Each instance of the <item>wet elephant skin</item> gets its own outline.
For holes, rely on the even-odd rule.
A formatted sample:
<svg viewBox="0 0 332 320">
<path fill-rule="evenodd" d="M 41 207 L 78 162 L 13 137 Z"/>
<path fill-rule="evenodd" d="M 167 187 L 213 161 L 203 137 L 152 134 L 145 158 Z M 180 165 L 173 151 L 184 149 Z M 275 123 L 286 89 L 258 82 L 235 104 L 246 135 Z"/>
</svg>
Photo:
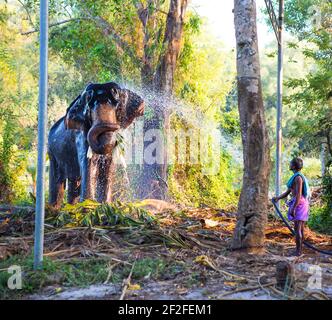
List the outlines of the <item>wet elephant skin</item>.
<svg viewBox="0 0 332 320">
<path fill-rule="evenodd" d="M 114 169 L 114 165 L 112 161 L 112 153 L 116 144 L 116 130 L 127 128 L 136 118 L 143 115 L 144 109 L 144 102 L 142 98 L 130 90 L 122 88 L 114 82 L 100 84 L 89 83 L 84 90 L 70 105 L 67 110 L 66 115 L 57 121 L 50 130 L 48 138 L 48 152 L 50 161 L 49 184 L 49 203 L 56 208 L 60 207 L 63 201 L 65 190 L 67 188 L 67 201 L 72 204 L 87 199 L 92 199 L 102 202 L 110 202 L 112 193 L 112 182 L 110 178 Z"/>
</svg>

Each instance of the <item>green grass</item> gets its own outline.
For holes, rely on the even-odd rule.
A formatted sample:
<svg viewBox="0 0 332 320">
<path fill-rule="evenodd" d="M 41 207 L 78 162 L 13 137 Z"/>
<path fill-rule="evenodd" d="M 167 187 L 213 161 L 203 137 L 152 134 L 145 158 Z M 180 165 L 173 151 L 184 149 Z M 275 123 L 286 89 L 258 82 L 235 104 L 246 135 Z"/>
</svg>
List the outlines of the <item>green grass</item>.
<svg viewBox="0 0 332 320">
<path fill-rule="evenodd" d="M 35 293 L 48 286 L 61 287 L 85 287 L 94 284 L 100 284 L 107 280 L 109 260 L 92 259 L 82 260 L 73 260 L 69 262 L 59 262 L 46 258 L 44 259 L 43 270 L 33 271 L 33 257 L 30 255 L 25 257 L 21 256 L 14 256 L 0 262 L 0 299 L 6 299 L 19 298 L 29 294 Z M 169 262 L 165 259 L 159 258 L 143 258 L 136 261 L 132 276 L 132 280 L 139 281 L 146 278 L 162 280 L 169 278 L 173 278 L 184 270 L 183 264 L 174 262 Z M 12 275 L 7 272 L 7 268 L 13 265 L 19 265 L 22 269 L 22 290 L 13 290 L 9 289 L 7 284 L 8 278 Z M 109 280 L 110 283 L 121 284 L 123 280 L 127 278 L 131 269 L 131 265 L 120 264 L 112 270 L 113 272 Z"/>
<path fill-rule="evenodd" d="M 178 263 L 174 262 L 169 262 L 165 259 L 159 258 L 142 258 L 144 259 L 137 260 L 133 271 L 132 278 L 138 280 L 143 279 L 147 277 L 154 279 L 159 279 L 161 280 L 167 278 L 173 277 L 177 274 L 182 272 L 184 270 L 184 266 Z M 126 266 L 123 271 L 123 275 L 129 274 L 131 268 L 130 266 Z"/>
<path fill-rule="evenodd" d="M 201 282 L 202 281 L 201 277 L 201 273 L 199 272 L 192 272 L 187 280 L 185 281 L 185 285 L 188 287 L 198 286 Z"/>
<path fill-rule="evenodd" d="M 56 273 L 58 269 L 58 266 L 52 260 L 48 259 L 44 259 L 44 267 L 42 271 L 33 271 L 33 259 L 32 254 L 28 256 L 13 256 L 7 259 L 0 262 L 0 299 L 10 298 L 14 296 L 19 296 L 24 293 L 30 293 L 50 283 L 50 276 Z M 22 271 L 22 290 L 13 290 L 9 289 L 7 284 L 8 280 L 11 275 L 7 272 L 7 268 L 14 265 L 20 266 Z"/>
<path fill-rule="evenodd" d="M 34 293 L 47 286 L 84 287 L 93 284 L 105 282 L 108 274 L 107 261 L 105 260 L 88 259 L 84 261 L 71 262 L 67 263 L 54 261 L 44 257 L 43 270 L 33 271 L 33 261 L 32 256 L 24 257 L 15 257 L 12 257 L 0 263 L 0 269 L 6 269 L 1 271 L 0 272 L 0 299 L 16 298 L 24 295 Z M 7 285 L 8 279 L 11 275 L 7 272 L 7 268 L 13 265 L 21 266 L 22 270 L 22 290 L 10 290 Z"/>
</svg>

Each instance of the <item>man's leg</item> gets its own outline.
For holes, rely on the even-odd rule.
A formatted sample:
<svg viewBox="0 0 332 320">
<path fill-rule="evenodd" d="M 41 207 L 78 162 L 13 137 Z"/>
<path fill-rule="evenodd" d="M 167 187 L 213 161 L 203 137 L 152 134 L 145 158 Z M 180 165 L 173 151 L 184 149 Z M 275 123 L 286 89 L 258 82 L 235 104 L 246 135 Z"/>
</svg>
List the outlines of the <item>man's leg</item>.
<svg viewBox="0 0 332 320">
<path fill-rule="evenodd" d="M 295 228 L 296 246 L 296 255 L 299 256 L 302 254 L 302 245 L 303 241 L 302 230 L 302 221 L 295 221 Z"/>
<path fill-rule="evenodd" d="M 305 221 L 301 221 L 302 223 L 301 222 L 302 229 L 301 227 L 302 233 L 302 241 L 306 240 L 305 239 L 304 233 L 305 231 Z"/>
</svg>

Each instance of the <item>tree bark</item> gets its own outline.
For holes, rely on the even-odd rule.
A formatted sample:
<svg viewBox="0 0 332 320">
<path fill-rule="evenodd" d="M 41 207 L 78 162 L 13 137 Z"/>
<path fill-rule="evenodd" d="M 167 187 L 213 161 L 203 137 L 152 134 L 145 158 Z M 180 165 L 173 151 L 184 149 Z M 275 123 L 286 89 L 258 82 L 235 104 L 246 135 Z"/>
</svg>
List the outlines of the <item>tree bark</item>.
<svg viewBox="0 0 332 320">
<path fill-rule="evenodd" d="M 232 249 L 241 249 L 257 247 L 262 247 L 264 243 L 264 231 L 267 218 L 268 189 L 269 185 L 270 163 L 268 134 L 266 129 L 266 125 L 262 95 L 259 58 L 257 34 L 256 19 L 256 4 L 255 0 L 234 0 L 234 17 L 236 38 L 237 56 L 237 66 L 238 102 L 243 150 L 244 167 L 242 188 L 238 206 L 237 221 L 233 237 Z"/>
<path fill-rule="evenodd" d="M 326 171 L 327 160 L 328 158 L 327 147 L 325 141 L 322 141 L 321 146 L 320 158 L 321 164 L 321 176 L 323 177 L 325 175 Z"/>
<path fill-rule="evenodd" d="M 155 90 L 160 91 L 166 94 L 171 94 L 173 90 L 173 85 L 175 70 L 181 47 L 181 42 L 183 33 L 184 21 L 186 11 L 188 4 L 188 0 L 171 0 L 170 5 L 169 11 L 167 17 L 165 34 L 164 39 L 164 52 L 160 58 L 158 67 L 154 78 Z"/>
<path fill-rule="evenodd" d="M 160 0 L 148 0 L 145 8 L 141 1 L 136 2 L 137 13 L 142 25 L 143 29 L 143 63 L 141 69 L 141 78 L 142 86 L 147 89 L 151 90 L 153 87 L 153 81 L 155 70 L 153 65 L 154 57 L 154 50 L 151 50 L 151 45 L 153 44 L 154 40 L 152 36 L 152 32 L 158 27 L 157 22 L 157 11 L 160 6 Z M 150 6 L 154 6 L 154 10 L 149 10 Z"/>
</svg>

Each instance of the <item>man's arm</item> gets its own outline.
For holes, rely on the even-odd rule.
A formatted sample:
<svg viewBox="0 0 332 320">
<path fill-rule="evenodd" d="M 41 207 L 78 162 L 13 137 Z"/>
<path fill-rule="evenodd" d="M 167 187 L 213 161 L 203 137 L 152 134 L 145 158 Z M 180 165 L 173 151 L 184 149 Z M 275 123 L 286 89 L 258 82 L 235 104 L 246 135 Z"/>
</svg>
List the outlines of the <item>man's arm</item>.
<svg viewBox="0 0 332 320">
<path fill-rule="evenodd" d="M 277 202 L 282 199 L 287 197 L 291 192 L 291 189 L 288 188 L 287 191 L 280 195 L 280 196 L 274 197 L 271 199 Z"/>
</svg>

